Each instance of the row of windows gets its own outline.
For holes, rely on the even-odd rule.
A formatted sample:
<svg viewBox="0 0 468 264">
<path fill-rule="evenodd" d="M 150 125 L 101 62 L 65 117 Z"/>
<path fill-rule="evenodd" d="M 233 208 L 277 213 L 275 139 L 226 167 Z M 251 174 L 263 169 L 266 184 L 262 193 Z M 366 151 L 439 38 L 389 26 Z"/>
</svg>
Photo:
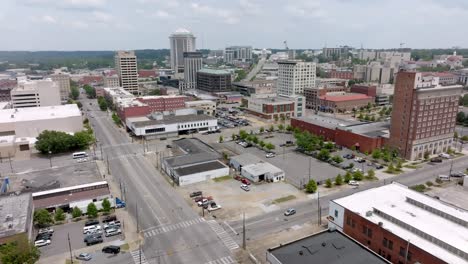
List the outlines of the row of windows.
<svg viewBox="0 0 468 264">
<path fill-rule="evenodd" d="M 145 134 L 157 133 L 158 132 L 163 132 L 165 131 L 165 127 L 160 127 L 162 128 L 147 129 L 145 130 Z"/>
<path fill-rule="evenodd" d="M 178 125 L 178 129 L 183 128 L 190 128 L 204 126 L 208 126 L 208 122 L 200 122 L 196 123 L 188 124 Z"/>
<path fill-rule="evenodd" d="M 425 138 L 432 137 L 440 135 L 449 134 L 451 131 L 451 129 L 446 129 L 444 130 L 435 131 L 431 132 L 421 133 L 416 134 L 416 139 L 421 139 Z"/>
</svg>

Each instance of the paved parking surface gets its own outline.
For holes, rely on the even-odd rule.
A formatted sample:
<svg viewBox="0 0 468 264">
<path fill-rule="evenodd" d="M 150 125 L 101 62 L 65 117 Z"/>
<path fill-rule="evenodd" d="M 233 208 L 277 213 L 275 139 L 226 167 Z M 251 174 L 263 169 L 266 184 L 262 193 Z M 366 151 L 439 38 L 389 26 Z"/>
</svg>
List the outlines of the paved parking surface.
<svg viewBox="0 0 468 264">
<path fill-rule="evenodd" d="M 74 252 L 77 251 L 80 253 L 86 252 L 86 245 L 84 241 L 83 226 L 84 228 L 84 219 L 83 221 L 56 226 L 53 226 L 54 232 L 51 241 L 51 245 L 45 246 L 40 248 L 42 256 L 46 257 L 64 253 L 69 251 L 68 242 L 68 234 L 70 238 L 70 243 L 72 248 Z M 119 235 L 110 237 L 105 237 L 104 234 L 102 235 L 104 243 L 121 239 L 123 235 Z M 79 250 L 81 249 L 85 251 Z"/>
</svg>

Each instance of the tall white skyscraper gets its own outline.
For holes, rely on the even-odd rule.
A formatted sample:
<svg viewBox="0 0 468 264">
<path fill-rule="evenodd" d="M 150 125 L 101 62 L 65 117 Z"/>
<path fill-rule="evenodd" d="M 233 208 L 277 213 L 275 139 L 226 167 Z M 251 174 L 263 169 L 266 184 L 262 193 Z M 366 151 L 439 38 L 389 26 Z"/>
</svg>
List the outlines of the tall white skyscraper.
<svg viewBox="0 0 468 264">
<path fill-rule="evenodd" d="M 117 72 L 119 79 L 119 85 L 127 91 L 135 94 L 138 93 L 138 80 L 137 59 L 134 51 L 117 51 L 115 57 L 115 68 Z"/>
<path fill-rule="evenodd" d="M 200 52 L 185 52 L 183 53 L 184 61 L 184 89 L 194 89 L 196 88 L 197 78 L 197 73 L 202 67 L 202 53 Z"/>
<path fill-rule="evenodd" d="M 302 95 L 305 88 L 315 87 L 316 71 L 316 64 L 312 62 L 306 62 L 295 60 L 287 60 L 283 61 L 278 61 L 279 69 L 278 69 L 277 92 L 280 95 L 286 96 L 297 95 Z"/>
<path fill-rule="evenodd" d="M 179 28 L 173 33 L 169 36 L 170 44 L 170 55 L 171 69 L 175 71 L 176 73 L 180 73 L 184 71 L 184 61 L 183 52 L 194 52 L 196 49 L 195 41 L 196 39 L 194 35 L 188 30 L 183 28 Z"/>
</svg>

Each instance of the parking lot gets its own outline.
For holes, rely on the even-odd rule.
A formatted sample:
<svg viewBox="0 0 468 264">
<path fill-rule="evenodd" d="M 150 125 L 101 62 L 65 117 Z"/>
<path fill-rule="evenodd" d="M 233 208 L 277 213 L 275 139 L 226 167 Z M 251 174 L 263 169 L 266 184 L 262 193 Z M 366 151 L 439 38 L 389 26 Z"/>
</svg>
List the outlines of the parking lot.
<svg viewBox="0 0 468 264">
<path fill-rule="evenodd" d="M 62 225 L 52 226 L 54 230 L 51 241 L 51 244 L 40 248 L 41 256 L 46 257 L 61 254 L 69 251 L 68 240 L 68 236 L 70 239 L 70 243 L 74 253 L 76 252 L 76 255 L 87 252 L 86 249 L 87 247 L 84 241 L 83 227 L 84 227 L 85 220 L 83 220 L 78 222 L 70 223 Z M 103 239 L 103 243 L 114 241 L 118 244 L 123 244 L 119 240 L 123 239 L 123 235 L 118 235 L 109 237 L 105 237 L 103 233 L 102 237 Z M 98 249 L 103 247 L 98 244 L 97 245 Z M 100 223 L 102 228 L 103 223 Z"/>
<path fill-rule="evenodd" d="M 275 200 L 281 198 L 291 195 L 295 197 L 291 202 L 302 201 L 308 199 L 307 195 L 290 185 L 284 182 L 257 184 L 250 185 L 250 191 L 247 192 L 240 188 L 241 182 L 233 179 L 230 179 L 219 182 L 209 181 L 193 184 L 185 187 L 181 187 L 177 189 L 186 200 L 194 209 L 202 214 L 202 207 L 198 207 L 189 194 L 196 191 L 202 191 L 204 196 L 212 196 L 215 202 L 223 208 L 209 213 L 219 219 L 224 219 L 237 220 L 241 219 L 244 212 L 249 217 L 279 209 L 279 206 L 287 206 L 288 202 L 275 203 Z M 209 214 L 206 209 L 204 214 Z"/>
</svg>

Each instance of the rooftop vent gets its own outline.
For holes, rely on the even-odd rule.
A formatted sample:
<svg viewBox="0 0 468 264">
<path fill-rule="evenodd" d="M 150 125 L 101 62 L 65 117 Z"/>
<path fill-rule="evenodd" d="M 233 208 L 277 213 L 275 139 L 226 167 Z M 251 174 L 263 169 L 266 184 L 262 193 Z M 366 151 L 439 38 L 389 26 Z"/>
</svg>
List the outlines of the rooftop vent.
<svg viewBox="0 0 468 264">
<path fill-rule="evenodd" d="M 381 228 L 383 226 L 383 222 L 378 222 L 378 224 Z"/>
<path fill-rule="evenodd" d="M 14 114 L 13 115 L 12 113 L 11 118 L 14 118 Z"/>
<path fill-rule="evenodd" d="M 368 217 L 372 216 L 373 212 L 372 214 L 372 211 L 367 211 L 366 213 L 366 217 Z"/>
</svg>

